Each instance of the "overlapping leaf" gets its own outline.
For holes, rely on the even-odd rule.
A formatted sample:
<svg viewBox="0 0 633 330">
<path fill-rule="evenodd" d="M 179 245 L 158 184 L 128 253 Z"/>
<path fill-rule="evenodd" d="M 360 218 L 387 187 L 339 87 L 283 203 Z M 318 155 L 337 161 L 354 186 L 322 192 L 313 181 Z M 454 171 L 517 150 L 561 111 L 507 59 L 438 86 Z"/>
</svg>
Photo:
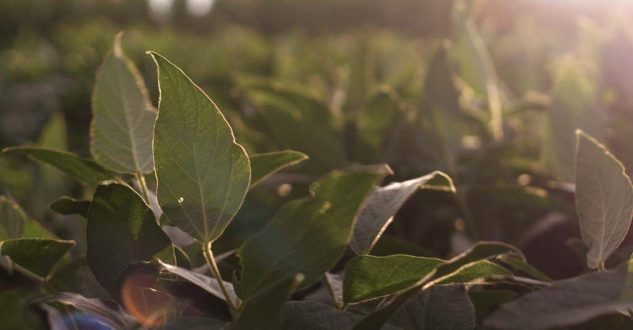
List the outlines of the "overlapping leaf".
<svg viewBox="0 0 633 330">
<path fill-rule="evenodd" d="M 91 270 L 100 284 L 116 297 L 118 296 L 119 277 L 130 263 L 151 260 L 154 255 L 162 250 L 170 244 L 169 239 L 158 225 L 153 213 L 140 196 L 128 186 L 112 182 L 97 186 L 87 217 L 87 260 Z"/>
<path fill-rule="evenodd" d="M 350 171 L 346 172 L 332 172 L 311 185 L 312 197 L 296 200 L 286 204 L 268 224 L 242 247 L 238 254 L 241 259 L 242 269 L 241 279 L 238 283 L 236 289 L 240 297 L 245 298 L 279 278 L 288 274 L 301 273 L 305 275 L 304 285 L 309 285 L 315 282 L 338 261 L 351 237 L 354 223 L 360 208 L 382 174 L 364 171 Z"/>
<path fill-rule="evenodd" d="M 344 299 L 345 303 L 354 303 L 380 297 L 400 291 L 408 288 L 430 273 L 438 266 L 444 263 L 444 261 L 436 258 L 427 258 L 404 255 L 393 255 L 384 257 L 364 256 L 358 256 L 348 262 L 346 269 L 343 291 Z"/>
<path fill-rule="evenodd" d="M 153 128 L 156 117 L 156 111 L 150 100 L 142 78 L 134 65 L 124 53 L 121 46 L 121 32 L 116 36 L 112 52 L 107 54 L 97 74 L 92 97 L 91 151 L 96 161 L 106 168 L 119 173 L 145 174 L 153 172 L 152 144 Z"/>
<path fill-rule="evenodd" d="M 633 296 L 631 290 L 632 277 L 629 262 L 611 270 L 591 273 L 568 279 L 555 282 L 551 286 L 529 294 L 501 306 L 499 310 L 485 321 L 485 327 L 493 329 L 521 329 L 525 330 L 548 329 L 556 327 L 563 327 L 581 323 L 599 316 L 633 309 Z"/>
</svg>

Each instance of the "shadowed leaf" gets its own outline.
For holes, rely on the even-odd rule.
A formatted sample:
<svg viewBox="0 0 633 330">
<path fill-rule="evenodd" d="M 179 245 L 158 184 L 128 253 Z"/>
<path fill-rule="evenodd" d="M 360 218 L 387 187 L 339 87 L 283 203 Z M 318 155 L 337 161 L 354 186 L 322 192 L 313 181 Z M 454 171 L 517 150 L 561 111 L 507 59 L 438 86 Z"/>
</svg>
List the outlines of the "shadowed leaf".
<svg viewBox="0 0 633 330">
<path fill-rule="evenodd" d="M 303 275 L 298 274 L 294 275 L 288 275 L 280 279 L 257 292 L 240 306 L 240 310 L 236 320 L 233 324 L 232 329 L 277 329 L 281 321 L 281 312 L 283 303 L 286 302 L 304 279 Z"/>
<path fill-rule="evenodd" d="M 99 283 L 111 293 L 114 297 L 118 297 L 118 285 L 119 277 L 130 263 L 151 260 L 154 255 L 162 250 L 170 244 L 169 239 L 157 224 L 153 213 L 140 196 L 128 186 L 111 182 L 97 187 L 88 212 L 86 233 L 87 237 L 87 259 L 89 266 Z"/>
<path fill-rule="evenodd" d="M 547 329 L 557 327 L 563 327 L 581 323 L 601 315 L 633 309 L 633 297 L 631 293 L 631 283 L 630 262 L 608 271 L 594 272 L 569 279 L 553 282 L 551 286 L 532 293 L 527 294 L 516 300 L 504 304 L 493 315 L 486 319 L 484 324 L 486 328 L 503 329 L 522 329 L 526 330 Z"/>
<path fill-rule="evenodd" d="M 87 216 L 91 201 L 87 200 L 79 200 L 66 196 L 62 196 L 52 203 L 49 207 L 52 210 L 60 214 L 65 215 L 79 215 L 86 218 Z"/>
</svg>

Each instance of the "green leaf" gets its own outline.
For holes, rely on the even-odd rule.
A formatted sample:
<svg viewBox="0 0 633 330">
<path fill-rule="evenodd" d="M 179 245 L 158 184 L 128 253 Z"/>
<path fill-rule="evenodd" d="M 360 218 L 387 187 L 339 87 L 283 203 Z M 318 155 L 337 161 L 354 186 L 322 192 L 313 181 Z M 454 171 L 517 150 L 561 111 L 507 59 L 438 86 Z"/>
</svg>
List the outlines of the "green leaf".
<svg viewBox="0 0 633 330">
<path fill-rule="evenodd" d="M 49 207 L 52 210 L 60 214 L 65 215 L 79 215 L 85 218 L 87 217 L 88 212 L 91 202 L 88 200 L 79 200 L 66 196 L 62 196 L 53 202 Z"/>
<path fill-rule="evenodd" d="M 633 264 L 630 262 L 619 266 L 616 269 L 598 272 L 594 272 L 565 280 L 553 282 L 551 286 L 525 295 L 501 306 L 497 311 L 484 322 L 484 328 L 505 329 L 514 329 L 520 324 L 522 329 L 547 329 L 575 325 L 599 316 L 633 309 L 633 297 L 630 293 L 633 277 L 630 269 Z"/>
<path fill-rule="evenodd" d="M 30 218 L 16 202 L 4 196 L 0 195 L 0 241 L 9 239 L 26 238 L 45 238 L 56 239 L 57 237 L 51 233 L 38 222 L 35 220 Z"/>
<path fill-rule="evenodd" d="M 176 275 L 190 282 L 208 292 L 214 296 L 224 300 L 226 300 L 216 279 L 176 266 L 165 263 L 159 260 L 159 262 L 162 271 Z M 236 294 L 231 283 L 225 281 L 224 285 L 227 290 L 232 301 L 239 303 L 239 299 Z"/>
<path fill-rule="evenodd" d="M 250 157 L 251 171 L 251 187 L 256 185 L 268 177 L 284 168 L 306 160 L 308 156 L 302 153 L 290 150 L 286 150 L 282 151 L 266 153 L 255 154 Z"/>
<path fill-rule="evenodd" d="M 352 171 L 344 172 L 336 171 L 328 174 L 311 185 L 311 197 L 295 200 L 284 205 L 274 218 L 257 234 L 244 244 L 238 253 L 242 266 L 242 276 L 236 287 L 239 296 L 243 298 L 249 297 L 260 288 L 265 287 L 277 279 L 288 274 L 301 273 L 305 275 L 304 285 L 314 284 L 328 270 L 334 266 L 343 253 L 351 237 L 355 220 L 363 203 L 382 174 L 363 171 Z"/>
<path fill-rule="evenodd" d="M 0 255 L 6 256 L 10 257 L 13 263 L 17 265 L 22 269 L 43 279 L 47 278 L 55 266 L 68 251 L 75 245 L 74 241 L 56 240 L 36 238 L 25 238 L 21 239 L 13 239 L 4 241 L 0 243 Z"/>
<path fill-rule="evenodd" d="M 151 102 L 142 77 L 132 62 L 124 53 L 121 46 L 122 32 L 116 36 L 112 52 L 107 54 L 98 72 L 92 96 L 91 152 L 96 161 L 106 168 L 119 173 L 136 173 L 145 174 L 153 172 L 152 145 L 153 129 L 156 116 L 156 111 Z"/>
<path fill-rule="evenodd" d="M 404 330 L 431 329 L 475 329 L 475 310 L 463 285 L 451 285 L 449 286 L 437 286 L 420 292 L 406 302 L 390 319 L 390 324 L 397 326 Z"/>
<path fill-rule="evenodd" d="M 398 295 L 390 302 L 377 309 L 366 316 L 355 327 L 355 329 L 362 330 L 380 329 L 400 307 L 419 292 L 421 286 L 425 286 L 426 289 L 432 288 L 433 281 L 458 271 L 463 266 L 501 254 L 512 253 L 522 257 L 521 253 L 517 248 L 507 244 L 498 242 L 482 242 L 477 243 L 469 250 L 449 260 L 445 263 L 437 267 L 434 272 L 419 282 L 419 284 Z"/>
<path fill-rule="evenodd" d="M 511 272 L 503 267 L 486 260 L 480 260 L 464 265 L 452 273 L 439 278 L 426 285 L 428 286 L 444 284 L 456 284 L 454 283 L 465 284 L 480 279 L 484 279 L 495 275 L 502 276 L 512 276 Z"/>
<path fill-rule="evenodd" d="M 288 300 L 299 285 L 304 279 L 303 275 L 298 274 L 294 275 L 288 275 L 278 280 L 267 287 L 257 292 L 240 306 L 240 310 L 236 320 L 233 324 L 232 329 L 277 329 L 281 321 L 281 312 L 283 304 Z"/>
<path fill-rule="evenodd" d="M 549 277 L 523 259 L 512 254 L 502 254 L 494 257 L 493 261 L 501 264 L 505 268 L 511 270 L 513 274 L 518 275 L 523 275 L 528 276 L 534 279 L 546 282 L 552 281 Z"/>
<path fill-rule="evenodd" d="M 449 260 L 443 265 L 439 266 L 436 271 L 433 278 L 436 279 L 455 272 L 465 265 L 481 260 L 508 253 L 511 253 L 518 256 L 524 260 L 523 253 L 515 247 L 511 245 L 499 242 L 494 242 L 480 241 L 467 251 Z"/>
<path fill-rule="evenodd" d="M 354 229 L 354 234 L 351 241 L 350 246 L 353 251 L 360 255 L 368 254 L 379 239 L 388 226 L 393 220 L 396 213 L 413 194 L 430 181 L 438 177 L 442 177 L 446 183 L 446 188 L 453 191 L 455 190 L 454 186 L 450 177 L 442 172 L 437 171 L 421 177 L 402 182 L 395 182 L 383 187 L 377 189 L 373 192 L 361 213 Z"/>
<path fill-rule="evenodd" d="M 416 283 L 445 261 L 434 258 L 417 257 L 406 255 L 393 255 L 388 257 L 360 256 L 356 257 L 349 261 L 346 267 L 343 288 L 343 294 L 345 303 L 355 303 L 385 296 L 408 288 Z"/>
<path fill-rule="evenodd" d="M 582 240 L 589 249 L 587 256 L 587 263 L 590 268 L 596 268 L 603 267 L 604 263 L 620 245 L 628 232 L 633 214 L 633 186 L 630 179 L 626 174 L 624 167 L 604 146 L 582 131 L 577 130 L 576 180 L 576 207 L 579 218 Z"/>
<path fill-rule="evenodd" d="M 60 170 L 88 186 L 93 187 L 97 185 L 103 181 L 113 179 L 113 175 L 91 160 L 83 158 L 71 153 L 49 149 L 34 147 L 10 147 L 3 150 L 4 154 L 19 154 L 26 155 L 34 159 L 52 166 Z"/>
<path fill-rule="evenodd" d="M 242 146 L 236 143 L 231 127 L 217 107 L 200 88 L 191 81 L 180 69 L 163 57 L 153 52 L 151 54 L 158 67 L 158 76 L 160 92 L 159 112 L 154 131 L 154 159 L 156 168 L 158 201 L 168 221 L 200 241 L 204 242 L 213 241 L 219 237 L 240 208 L 250 184 L 251 173 L 248 157 Z"/>
<path fill-rule="evenodd" d="M 118 297 L 118 284 L 120 274 L 133 262 L 147 261 L 170 244 L 169 239 L 158 225 L 153 213 L 140 196 L 131 188 L 125 185 L 113 182 L 109 182 L 98 186 L 94 194 L 87 216 L 87 259 L 89 266 L 99 283 L 115 297 Z"/>
</svg>

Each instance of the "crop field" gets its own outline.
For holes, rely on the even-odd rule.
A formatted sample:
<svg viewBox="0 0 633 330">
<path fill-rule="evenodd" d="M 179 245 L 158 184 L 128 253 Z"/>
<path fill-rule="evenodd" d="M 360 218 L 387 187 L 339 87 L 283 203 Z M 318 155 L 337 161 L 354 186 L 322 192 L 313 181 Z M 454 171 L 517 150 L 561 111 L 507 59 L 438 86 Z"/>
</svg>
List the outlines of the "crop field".
<svg viewBox="0 0 633 330">
<path fill-rule="evenodd" d="M 264 330 L 633 329 L 633 234 L 629 233 L 633 210 L 633 2 L 623 0 L 389 0 L 0 0 L 0 329 L 201 329 Z"/>
</svg>

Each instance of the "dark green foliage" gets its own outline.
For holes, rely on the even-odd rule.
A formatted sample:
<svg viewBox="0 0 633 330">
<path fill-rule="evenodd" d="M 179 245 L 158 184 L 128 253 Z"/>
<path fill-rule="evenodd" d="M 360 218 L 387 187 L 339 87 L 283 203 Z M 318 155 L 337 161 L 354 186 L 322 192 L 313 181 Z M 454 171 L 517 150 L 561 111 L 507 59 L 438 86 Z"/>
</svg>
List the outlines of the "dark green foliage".
<svg viewBox="0 0 633 330">
<path fill-rule="evenodd" d="M 633 58 L 633 40 L 626 22 L 614 13 L 599 13 L 618 24 L 596 24 L 594 14 L 561 30 L 575 31 L 573 39 L 529 13 L 525 2 L 463 1 L 418 1 L 362 2 L 373 23 L 394 15 L 405 23 L 423 7 L 445 27 L 421 38 L 367 25 L 339 34 L 284 32 L 289 20 L 306 20 L 305 7 L 321 21 L 349 23 L 346 11 L 359 7 L 357 1 L 309 1 L 286 5 L 272 27 L 268 21 L 280 0 L 218 1 L 210 19 L 186 17 L 184 1 L 176 1 L 170 18 L 144 13 L 145 0 L 95 2 L 88 5 L 62 0 L 52 7 L 27 0 L 0 4 L 0 38 L 0 65 L 0 139 L 0 287 L 0 329 L 66 328 L 263 329 L 630 329 L 632 321 L 630 221 L 633 216 L 633 187 L 630 180 L 631 100 L 629 57 Z M 3 10 L 15 6 L 25 19 L 19 30 L 8 33 L 2 29 L 15 20 Z M 280 30 L 264 31 L 231 24 L 233 20 Z M 124 55 L 119 23 L 129 27 Z M 80 14 L 99 11 L 99 19 L 86 19 Z M 33 146 L 5 147 L 32 140 Z M 142 12 L 147 19 L 128 21 Z M 47 166 L 28 163 L 23 155 Z M 38 26 L 37 15 L 47 24 Z"/>
</svg>

